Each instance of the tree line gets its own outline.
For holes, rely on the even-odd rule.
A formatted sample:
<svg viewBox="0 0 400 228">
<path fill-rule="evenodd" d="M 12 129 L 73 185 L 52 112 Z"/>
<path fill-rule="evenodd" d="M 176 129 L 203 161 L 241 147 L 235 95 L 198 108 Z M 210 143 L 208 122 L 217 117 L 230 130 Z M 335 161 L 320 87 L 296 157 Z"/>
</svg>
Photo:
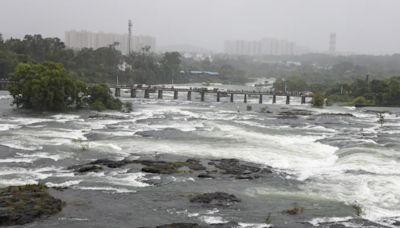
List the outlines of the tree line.
<svg viewBox="0 0 400 228">
<path fill-rule="evenodd" d="M 366 105 L 383 106 L 400 106 L 400 75 L 385 79 L 372 79 L 372 81 L 368 75 L 363 79 L 355 79 L 349 82 L 321 83 L 310 83 L 299 77 L 293 77 L 286 79 L 280 79 L 276 80 L 273 86 L 276 91 L 298 91 L 311 92 L 315 94 L 320 94 L 327 98 L 328 104 L 339 103 L 343 104 L 358 105 L 362 106 Z"/>
<path fill-rule="evenodd" d="M 109 46 L 96 49 L 88 48 L 77 50 L 68 49 L 63 42 L 58 38 L 45 38 L 40 35 L 27 35 L 22 39 L 18 39 L 12 38 L 4 40 L 0 34 L 0 78 L 6 78 L 12 74 L 19 63 L 29 63 L 38 64 L 48 61 L 60 63 L 75 77 L 86 82 L 93 83 L 111 83 L 115 84 L 117 80 L 121 83 L 128 84 L 144 84 L 181 83 L 195 81 L 205 81 L 209 80 L 219 82 L 227 82 L 227 81 L 239 83 L 247 81 L 243 76 L 243 72 L 224 62 L 215 62 L 208 59 L 183 58 L 180 53 L 176 52 L 155 53 L 148 47 L 143 47 L 141 50 L 133 52 L 128 55 L 124 55 L 115 48 L 118 43 L 109 44 Z M 191 77 L 189 73 L 191 70 L 216 71 L 220 72 L 220 77 L 213 79 L 202 77 Z"/>
</svg>

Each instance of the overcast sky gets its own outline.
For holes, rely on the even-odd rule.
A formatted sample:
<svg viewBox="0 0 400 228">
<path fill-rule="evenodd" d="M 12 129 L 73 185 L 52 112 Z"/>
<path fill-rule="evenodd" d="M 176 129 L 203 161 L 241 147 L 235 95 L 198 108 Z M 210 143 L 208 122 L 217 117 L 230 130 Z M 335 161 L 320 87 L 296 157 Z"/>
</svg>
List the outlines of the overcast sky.
<svg viewBox="0 0 400 228">
<path fill-rule="evenodd" d="M 400 53 L 400 0 L 0 0 L 0 33 L 17 35 L 38 33 L 48 36 L 57 36 L 63 39 L 65 30 L 82 30 L 127 33 L 127 19 L 132 19 L 134 24 L 133 29 L 135 34 L 151 35 L 157 37 L 157 45 L 165 45 L 188 44 L 215 50 L 222 50 L 224 41 L 228 39 L 235 39 L 256 40 L 265 37 L 271 37 L 292 40 L 298 44 L 306 46 L 315 51 L 327 51 L 329 34 L 334 31 L 337 35 L 337 51 L 369 54 L 383 54 Z"/>
</svg>

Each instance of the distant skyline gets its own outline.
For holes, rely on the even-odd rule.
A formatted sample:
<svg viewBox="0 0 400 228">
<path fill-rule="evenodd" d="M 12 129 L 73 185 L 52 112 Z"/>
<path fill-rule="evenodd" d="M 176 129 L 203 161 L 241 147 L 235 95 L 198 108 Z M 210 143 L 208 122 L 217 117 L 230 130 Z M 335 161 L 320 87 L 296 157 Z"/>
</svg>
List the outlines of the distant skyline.
<svg viewBox="0 0 400 228">
<path fill-rule="evenodd" d="M 83 0 L 2 0 L 0 10 L 0 33 L 8 35 L 41 34 L 45 36 L 56 36 L 64 39 L 64 31 L 75 30 L 86 30 L 96 32 L 127 33 L 127 24 L 129 19 L 133 19 L 133 33 L 137 35 L 148 35 L 156 37 L 158 46 L 177 46 L 185 44 L 217 51 L 223 50 L 225 40 L 257 40 L 267 37 L 290 40 L 307 47 L 313 51 L 327 52 L 329 48 L 329 33 L 336 33 L 337 37 L 336 52 L 353 52 L 363 54 L 387 54 L 400 53 L 400 15 L 398 11 L 400 7 L 400 1 L 396 0 Z"/>
</svg>

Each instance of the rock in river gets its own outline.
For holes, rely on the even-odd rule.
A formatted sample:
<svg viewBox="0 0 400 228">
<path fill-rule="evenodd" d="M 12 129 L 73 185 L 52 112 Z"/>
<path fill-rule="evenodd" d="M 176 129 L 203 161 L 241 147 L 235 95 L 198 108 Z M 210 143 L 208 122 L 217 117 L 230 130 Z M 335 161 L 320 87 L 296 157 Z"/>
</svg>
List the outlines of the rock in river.
<svg viewBox="0 0 400 228">
<path fill-rule="evenodd" d="M 11 186 L 0 190 L 0 226 L 21 225 L 32 222 L 37 219 L 48 217 L 61 211 L 64 204 L 62 201 L 51 196 L 47 191 L 47 186 L 38 184 L 40 185 Z"/>
<path fill-rule="evenodd" d="M 190 199 L 190 202 L 194 203 L 198 203 L 207 204 L 218 206 L 229 206 L 235 203 L 236 203 L 240 202 L 240 198 L 239 200 L 235 195 L 222 192 L 216 192 L 212 193 L 206 193 L 200 194 L 195 196 Z"/>
</svg>

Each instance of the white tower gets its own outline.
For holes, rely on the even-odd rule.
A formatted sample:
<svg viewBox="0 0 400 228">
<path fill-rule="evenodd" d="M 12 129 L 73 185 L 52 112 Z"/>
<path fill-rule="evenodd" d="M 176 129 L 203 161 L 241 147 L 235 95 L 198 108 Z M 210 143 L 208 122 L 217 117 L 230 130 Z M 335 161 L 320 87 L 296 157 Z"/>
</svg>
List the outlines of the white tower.
<svg viewBox="0 0 400 228">
<path fill-rule="evenodd" d="M 128 53 L 127 51 L 128 55 L 130 54 L 132 49 L 131 48 L 132 31 L 132 22 L 130 19 L 128 22 Z"/>
</svg>

